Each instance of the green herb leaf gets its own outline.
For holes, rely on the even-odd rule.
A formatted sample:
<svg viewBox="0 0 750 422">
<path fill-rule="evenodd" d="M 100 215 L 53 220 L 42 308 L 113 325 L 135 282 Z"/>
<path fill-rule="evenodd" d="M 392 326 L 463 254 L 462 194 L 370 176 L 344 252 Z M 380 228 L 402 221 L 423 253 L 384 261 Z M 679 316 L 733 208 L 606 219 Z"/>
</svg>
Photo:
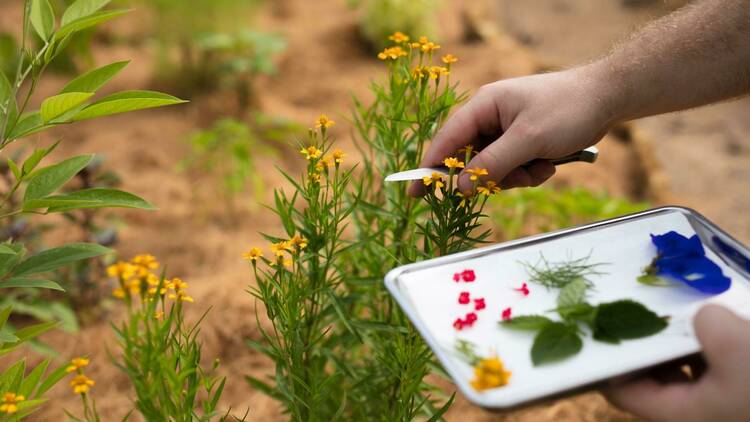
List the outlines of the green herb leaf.
<svg viewBox="0 0 750 422">
<path fill-rule="evenodd" d="M 178 104 L 188 102 L 167 94 L 151 91 L 124 91 L 103 98 L 87 106 L 72 118 L 73 121 L 77 121 L 127 112 L 132 111 Z"/>
<path fill-rule="evenodd" d="M 584 302 L 568 306 L 560 307 L 556 309 L 559 315 L 564 319 L 568 321 L 579 321 L 591 324 L 595 316 L 596 308 L 589 304 Z"/>
<path fill-rule="evenodd" d="M 113 251 L 98 244 L 84 243 L 73 243 L 59 247 L 46 250 L 32 256 L 19 264 L 17 268 L 13 271 L 13 276 L 18 277 L 48 272 L 56 269 L 73 262 L 102 255 Z"/>
<path fill-rule="evenodd" d="M 31 5 L 30 20 L 33 27 L 42 40 L 47 40 L 54 30 L 55 19 L 53 10 L 48 0 L 33 0 Z"/>
<path fill-rule="evenodd" d="M 118 10 L 106 10 L 73 20 L 61 26 L 55 34 L 55 40 L 61 40 L 69 35 L 97 25 L 129 12 L 129 10 L 123 9 Z"/>
<path fill-rule="evenodd" d="M 94 155 L 80 155 L 41 169 L 29 176 L 29 183 L 26 189 L 23 201 L 25 202 L 30 200 L 42 198 L 54 192 L 72 178 L 90 162 Z"/>
<path fill-rule="evenodd" d="M 65 25 L 78 19 L 89 16 L 98 11 L 112 1 L 110 0 L 77 0 L 68 7 L 63 14 L 61 21 L 61 25 Z"/>
<path fill-rule="evenodd" d="M 19 277 L 15 278 L 11 278 L 7 280 L 0 281 L 0 289 L 5 288 L 17 287 L 26 288 L 42 288 L 63 291 L 65 291 L 59 284 L 51 280 L 37 279 Z"/>
<path fill-rule="evenodd" d="M 667 321 L 640 303 L 630 300 L 622 300 L 598 305 L 596 315 L 593 326 L 594 338 L 599 340 L 614 339 L 620 340 L 641 338 L 652 335 L 661 331 L 668 325 Z"/>
<path fill-rule="evenodd" d="M 588 286 L 586 282 L 582 277 L 578 277 L 567 284 L 561 289 L 557 299 L 557 304 L 560 308 L 573 306 L 584 302 L 586 290 Z"/>
<path fill-rule="evenodd" d="M 59 212 L 64 212 L 76 209 L 103 208 L 108 207 L 131 208 L 151 210 L 156 209 L 153 205 L 141 198 L 130 193 L 114 189 L 104 188 L 93 188 L 60 195 L 47 196 L 39 199 L 24 202 L 24 209 L 27 210 L 43 208 L 48 208 L 48 213 Z"/>
<path fill-rule="evenodd" d="M 75 109 L 84 103 L 94 94 L 91 92 L 69 92 L 47 98 L 43 101 L 40 110 L 43 123 L 48 123 L 62 116 L 70 111 Z"/>
<path fill-rule="evenodd" d="M 671 286 L 671 283 L 667 280 L 661 277 L 655 275 L 649 274 L 645 274 L 637 277 L 637 281 L 642 284 L 653 286 L 665 287 L 666 286 Z"/>
<path fill-rule="evenodd" d="M 531 355 L 532 361 L 535 366 L 547 363 L 558 361 L 576 354 L 582 349 L 582 340 L 578 334 L 576 327 L 557 322 L 547 324 L 536 336 L 531 351 Z"/>
<path fill-rule="evenodd" d="M 45 124 L 39 111 L 35 111 L 24 115 L 11 129 L 10 124 L 6 135 L 9 140 L 14 140 L 34 133 L 48 128 L 52 126 Z"/>
<path fill-rule="evenodd" d="M 98 90 L 130 63 L 129 59 L 128 61 L 115 62 L 93 70 L 79 76 L 71 81 L 62 89 L 61 93 L 82 92 L 88 92 L 92 93 Z"/>
<path fill-rule="evenodd" d="M 533 331 L 540 330 L 549 324 L 554 323 L 551 319 L 540 315 L 524 315 L 520 316 L 516 316 L 509 320 L 501 321 L 500 325 L 505 328 L 520 330 L 531 330 Z"/>
</svg>

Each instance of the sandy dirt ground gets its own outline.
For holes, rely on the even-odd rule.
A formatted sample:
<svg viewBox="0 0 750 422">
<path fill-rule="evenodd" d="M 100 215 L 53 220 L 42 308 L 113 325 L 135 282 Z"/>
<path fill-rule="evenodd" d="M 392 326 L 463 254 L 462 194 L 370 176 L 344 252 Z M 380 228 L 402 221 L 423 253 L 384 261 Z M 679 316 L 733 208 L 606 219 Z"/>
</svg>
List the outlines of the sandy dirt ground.
<svg viewBox="0 0 750 422">
<path fill-rule="evenodd" d="M 206 361 L 216 357 L 222 360 L 221 373 L 229 376 L 222 405 L 240 410 L 249 409 L 251 421 L 285 420 L 276 403 L 248 387 L 241 375 L 269 373 L 271 364 L 244 345 L 243 338 L 259 339 L 254 317 L 255 304 L 245 290 L 253 281 L 246 264 L 239 258 L 242 251 L 262 240 L 256 231 L 281 231 L 273 214 L 241 204 L 238 217 L 230 219 L 211 178 L 178 172 L 176 166 L 189 150 L 186 140 L 193 131 L 207 126 L 213 118 L 234 113 L 232 97 L 220 93 L 196 97 L 185 106 L 118 116 L 61 128 L 52 133 L 33 136 L 24 142 L 40 144 L 59 137 L 64 139 L 57 156 L 85 153 L 104 154 L 110 167 L 123 177 L 123 188 L 143 196 L 161 208 L 155 212 L 117 211 L 127 225 L 122 231 L 118 251 L 123 258 L 149 251 L 169 266 L 170 273 L 189 281 L 196 303 L 191 306 L 195 315 L 212 306 L 202 331 Z M 649 18 L 665 13 L 670 6 L 655 2 L 633 8 L 615 0 L 502 2 L 492 5 L 498 38 L 483 42 L 465 42 L 464 2 L 446 0 L 440 15 L 441 42 L 445 51 L 457 55 L 461 60 L 454 73 L 464 89 L 472 92 L 486 82 L 573 64 L 600 54 L 609 44 Z M 363 49 L 356 30 L 356 12 L 347 7 L 345 0 L 306 1 L 289 0 L 272 4 L 261 14 L 262 27 L 283 32 L 289 45 L 278 61 L 278 76 L 261 78 L 256 87 L 263 112 L 282 115 L 306 124 L 324 111 L 340 123 L 332 129 L 344 148 L 356 157 L 350 141 L 350 128 L 345 123 L 352 93 L 367 100 L 369 81 L 382 75 L 382 65 Z M 553 183 L 587 187 L 637 199 L 650 196 L 658 202 L 663 198 L 643 186 L 643 172 L 660 171 L 674 176 L 675 191 L 690 201 L 701 196 L 693 175 L 680 173 L 680 168 L 700 156 L 659 149 L 656 153 L 671 157 L 679 163 L 656 170 L 640 166 L 638 150 L 628 136 L 609 135 L 601 145 L 601 162 L 594 166 L 571 166 L 561 169 Z M 104 320 L 86 325 L 77 335 L 54 333 L 44 336 L 65 358 L 88 353 L 93 359 L 90 375 L 98 381 L 94 392 L 103 420 L 118 420 L 133 407 L 127 379 L 110 364 L 106 353 L 116 345 L 108 322 Z M 472 406 L 460 396 L 446 419 L 473 421 L 614 421 L 635 419 L 611 407 L 601 395 L 594 392 L 510 412 L 489 413 Z M 685 131 L 711 131 L 736 140 L 722 152 L 722 163 L 733 160 L 736 170 L 717 171 L 705 188 L 718 185 L 740 190 L 714 193 L 714 199 L 743 192 L 737 181 L 747 177 L 748 129 L 747 121 L 727 121 L 721 112 L 714 112 L 717 119 L 673 125 L 660 121 L 643 125 L 652 128 L 654 139 L 671 132 L 664 145 L 677 144 L 679 136 L 694 138 Z M 153 87 L 153 45 L 136 41 L 95 48 L 96 63 L 133 57 L 132 65 L 113 82 L 109 90 Z M 78 402 L 63 382 L 52 391 L 52 400 L 34 419 L 54 422 L 63 418 L 62 408 L 78 411 Z M 279 162 L 255 158 L 268 190 L 262 194 L 267 203 L 273 187 L 285 185 L 273 169 L 276 164 L 294 171 L 299 165 L 296 155 L 283 155 Z M 138 11 L 112 25 L 111 30 L 134 34 L 144 33 Z M 16 27 L 18 6 L 5 1 L 0 6 L 0 29 Z M 53 93 L 66 79 L 57 75 L 43 84 L 40 94 Z M 724 208 L 717 206 L 718 223 L 734 224 Z M 749 208 L 747 203 L 727 201 L 737 210 Z M 107 318 L 118 320 L 116 307 Z M 59 234 L 61 242 L 72 234 Z"/>
</svg>

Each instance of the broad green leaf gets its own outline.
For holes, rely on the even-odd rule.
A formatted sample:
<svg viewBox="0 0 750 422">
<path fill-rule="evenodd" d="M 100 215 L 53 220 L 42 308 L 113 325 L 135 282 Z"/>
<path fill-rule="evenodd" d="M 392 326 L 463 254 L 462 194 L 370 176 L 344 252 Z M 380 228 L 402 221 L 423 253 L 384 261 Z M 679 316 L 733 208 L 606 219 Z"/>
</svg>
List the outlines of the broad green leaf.
<svg viewBox="0 0 750 422">
<path fill-rule="evenodd" d="M 22 173 L 17 164 L 10 158 L 8 158 L 7 163 L 16 180 L 20 180 L 22 176 Z"/>
<path fill-rule="evenodd" d="M 0 244 L 0 255 L 9 255 L 7 254 L 13 255 L 17 254 L 17 251 L 5 244 Z"/>
<path fill-rule="evenodd" d="M 26 251 L 22 243 L 15 243 L 7 244 L 6 242 L 5 246 L 15 251 L 15 253 L 11 254 L 8 253 L 4 254 L 0 254 L 0 276 L 6 275 L 16 264 L 22 260 L 25 255 Z"/>
<path fill-rule="evenodd" d="M 129 12 L 129 10 L 123 9 L 117 10 L 107 10 L 94 13 L 90 15 L 73 20 L 61 26 L 55 34 L 55 39 L 60 40 L 69 35 L 97 25 Z"/>
<path fill-rule="evenodd" d="M 74 2 L 65 10 L 61 19 L 61 25 L 65 25 L 78 19 L 89 16 L 98 11 L 108 4 L 112 0 L 78 0 Z"/>
<path fill-rule="evenodd" d="M 42 198 L 54 192 L 71 179 L 91 161 L 94 155 L 82 155 L 67 159 L 56 164 L 41 169 L 31 174 L 28 178 L 29 182 L 24 195 L 24 202 L 30 200 Z"/>
<path fill-rule="evenodd" d="M 46 125 L 43 120 L 40 112 L 36 111 L 23 116 L 13 128 L 9 128 L 10 130 L 6 132 L 8 140 L 14 140 L 37 132 L 51 127 L 53 125 Z"/>
<path fill-rule="evenodd" d="M 19 277 L 48 272 L 77 261 L 103 255 L 112 252 L 112 250 L 97 244 L 87 243 L 73 243 L 40 252 L 30 257 L 19 264 L 13 271 L 13 277 Z"/>
<path fill-rule="evenodd" d="M 46 40 L 50 37 L 54 30 L 54 23 L 55 19 L 53 10 L 48 0 L 32 0 L 30 16 L 30 20 L 33 27 L 42 40 Z"/>
<path fill-rule="evenodd" d="M 12 278 L 6 280 L 0 281 L 0 289 L 5 288 L 18 287 L 39 288 L 50 289 L 54 290 L 65 291 L 59 284 L 51 280 L 37 279 L 26 278 L 20 277 Z"/>
<path fill-rule="evenodd" d="M 652 335 L 661 331 L 667 327 L 668 323 L 666 319 L 659 316 L 640 303 L 630 300 L 622 300 L 598 305 L 593 329 L 595 338 L 607 339 L 610 338 L 622 340 L 640 338 Z"/>
<path fill-rule="evenodd" d="M 90 71 L 79 76 L 68 83 L 61 91 L 61 93 L 84 92 L 95 92 L 108 82 L 112 78 L 131 62 L 127 61 L 115 62 Z"/>
<path fill-rule="evenodd" d="M 518 330 L 530 330 L 534 331 L 542 329 L 548 324 L 553 323 L 550 319 L 540 315 L 522 315 L 511 318 L 513 319 L 501 321 L 500 324 L 503 327 Z"/>
<path fill-rule="evenodd" d="M 92 188 L 61 195 L 49 196 L 41 199 L 24 203 L 24 207 L 29 206 L 36 208 L 43 208 L 48 207 L 48 212 L 63 212 L 75 209 L 112 207 L 129 208 L 152 210 L 156 209 L 153 205 L 141 198 L 130 193 L 114 189 L 104 188 Z"/>
<path fill-rule="evenodd" d="M 72 121 L 79 121 L 98 117 L 112 115 L 132 111 L 178 104 L 188 102 L 167 94 L 151 91 L 124 91 L 103 98 L 91 104 L 86 107 L 73 117 Z"/>
<path fill-rule="evenodd" d="M 556 310 L 561 317 L 567 320 L 572 320 L 584 322 L 588 324 L 592 323 L 595 314 L 596 308 L 589 304 L 584 302 L 566 306 L 558 307 Z"/>
<path fill-rule="evenodd" d="M 43 101 L 40 110 L 41 116 L 44 123 L 47 123 L 58 118 L 68 112 L 80 106 L 87 100 L 93 96 L 93 92 L 69 92 L 49 97 Z"/>
<path fill-rule="evenodd" d="M 568 307 L 582 303 L 584 300 L 587 287 L 586 281 L 582 278 L 579 277 L 570 282 L 563 287 L 560 292 L 557 299 L 557 306 L 561 308 Z"/>
<path fill-rule="evenodd" d="M 48 148 L 35 149 L 31 155 L 25 160 L 22 166 L 22 175 L 30 174 L 34 170 L 41 160 L 45 157 L 51 152 L 58 146 L 60 142 L 59 140 Z"/>
<path fill-rule="evenodd" d="M 557 322 L 545 326 L 535 337 L 531 352 L 532 361 L 535 366 L 560 360 L 576 354 L 582 349 L 583 343 L 577 332 L 576 327 Z"/>
</svg>

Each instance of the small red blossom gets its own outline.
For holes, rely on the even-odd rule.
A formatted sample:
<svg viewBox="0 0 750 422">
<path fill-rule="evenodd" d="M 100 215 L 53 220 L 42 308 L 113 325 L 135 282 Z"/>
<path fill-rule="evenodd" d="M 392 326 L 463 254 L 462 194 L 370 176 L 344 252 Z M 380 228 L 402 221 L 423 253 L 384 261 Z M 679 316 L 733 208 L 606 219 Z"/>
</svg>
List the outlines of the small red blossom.
<svg viewBox="0 0 750 422">
<path fill-rule="evenodd" d="M 509 307 L 505 309 L 502 312 L 501 316 L 503 321 L 507 321 L 512 319 L 511 314 L 511 308 Z"/>
<path fill-rule="evenodd" d="M 520 288 L 514 288 L 514 290 L 519 292 L 523 294 L 524 296 L 528 296 L 530 293 L 529 289 L 528 288 L 527 283 L 524 282 Z"/>
<path fill-rule="evenodd" d="M 461 292 L 458 299 L 458 303 L 461 304 L 468 304 L 470 301 L 470 296 L 469 292 Z"/>
<path fill-rule="evenodd" d="M 484 298 L 476 298 L 475 300 L 474 298 L 475 310 L 479 311 L 478 310 L 486 309 L 485 308 L 486 306 Z"/>
<path fill-rule="evenodd" d="M 464 328 L 464 321 L 460 318 L 458 318 L 454 321 L 453 326 L 456 330 L 460 330 Z"/>
<path fill-rule="evenodd" d="M 471 282 L 475 281 L 476 277 L 474 271 L 469 269 L 465 269 L 461 274 L 463 281 L 467 282 Z"/>
<path fill-rule="evenodd" d="M 473 312 L 470 312 L 466 314 L 465 318 L 464 323 L 470 326 L 472 324 L 478 319 L 477 315 Z"/>
<path fill-rule="evenodd" d="M 459 273 L 454 273 L 453 277 L 453 281 L 455 282 L 459 282 L 461 279 L 461 274 Z"/>
</svg>

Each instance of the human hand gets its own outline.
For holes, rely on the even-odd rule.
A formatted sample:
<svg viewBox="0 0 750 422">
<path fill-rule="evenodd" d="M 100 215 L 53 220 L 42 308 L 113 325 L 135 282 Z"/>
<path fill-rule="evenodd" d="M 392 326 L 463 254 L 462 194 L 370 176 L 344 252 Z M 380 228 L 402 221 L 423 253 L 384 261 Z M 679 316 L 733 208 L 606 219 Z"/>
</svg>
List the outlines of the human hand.
<svg viewBox="0 0 750 422">
<path fill-rule="evenodd" d="M 707 370 L 696 382 L 677 382 L 664 384 L 652 379 L 642 379 L 610 387 L 605 393 L 610 401 L 618 407 L 651 421 L 720 421 L 725 422 L 750 420 L 750 365 L 746 364 L 750 356 L 750 322 L 739 317 L 724 307 L 713 305 L 707 305 L 698 312 L 694 320 L 695 333 L 703 349 L 703 354 L 708 366 Z"/>
<path fill-rule="evenodd" d="M 598 76 L 599 70 L 589 66 L 564 71 L 499 81 L 481 87 L 473 97 L 452 116 L 438 132 L 422 160 L 421 167 L 435 166 L 464 146 L 472 145 L 478 153 L 465 168 L 486 168 L 489 173 L 487 178 L 498 182 L 502 188 L 537 186 L 552 176 L 556 169 L 547 159 L 558 158 L 595 144 L 604 136 L 614 120 L 604 99 L 606 88 Z M 470 189 L 472 184 L 464 170 L 459 177 L 459 187 L 462 191 Z M 420 183 L 414 183 L 409 190 L 413 196 L 424 192 Z"/>
</svg>

